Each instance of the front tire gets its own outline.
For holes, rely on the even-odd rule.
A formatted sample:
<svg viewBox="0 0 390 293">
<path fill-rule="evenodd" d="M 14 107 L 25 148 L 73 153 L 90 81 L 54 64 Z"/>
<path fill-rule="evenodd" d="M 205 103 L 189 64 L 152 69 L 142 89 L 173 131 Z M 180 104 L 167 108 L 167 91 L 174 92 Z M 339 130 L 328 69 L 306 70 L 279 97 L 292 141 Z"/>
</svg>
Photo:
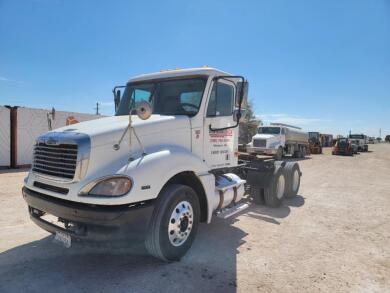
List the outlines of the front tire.
<svg viewBox="0 0 390 293">
<path fill-rule="evenodd" d="M 276 154 L 275 154 L 274 158 L 279 161 L 282 160 L 283 156 L 283 148 L 281 147 L 279 147 Z"/>
<path fill-rule="evenodd" d="M 184 256 L 191 246 L 195 238 L 200 218 L 200 207 L 198 198 L 194 190 L 188 186 L 177 184 L 171 184 L 164 188 L 157 199 L 145 243 L 146 249 L 151 255 L 164 261 L 179 261 Z"/>
</svg>

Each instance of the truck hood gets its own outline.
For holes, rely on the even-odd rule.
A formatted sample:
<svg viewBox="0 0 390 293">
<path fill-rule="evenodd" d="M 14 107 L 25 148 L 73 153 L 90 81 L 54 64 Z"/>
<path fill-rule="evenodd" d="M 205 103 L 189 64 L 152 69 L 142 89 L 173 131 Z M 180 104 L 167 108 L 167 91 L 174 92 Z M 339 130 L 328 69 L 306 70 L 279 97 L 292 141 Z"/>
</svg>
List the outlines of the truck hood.
<svg viewBox="0 0 390 293">
<path fill-rule="evenodd" d="M 252 138 L 255 139 L 267 139 L 265 140 L 273 138 L 280 136 L 279 135 L 267 134 L 257 134 Z"/>
<path fill-rule="evenodd" d="M 129 116 L 111 116 L 79 123 L 67 126 L 53 130 L 53 132 L 73 132 L 87 134 L 91 139 L 92 148 L 93 147 L 109 144 L 113 144 L 118 142 L 129 123 Z M 186 116 L 165 116 L 156 114 L 151 116 L 148 120 L 141 120 L 137 115 L 132 115 L 132 125 L 137 134 L 140 138 L 154 134 L 159 136 L 166 132 L 167 132 L 177 129 L 186 128 L 190 128 L 189 118 Z M 128 138 L 128 132 L 124 139 Z"/>
</svg>

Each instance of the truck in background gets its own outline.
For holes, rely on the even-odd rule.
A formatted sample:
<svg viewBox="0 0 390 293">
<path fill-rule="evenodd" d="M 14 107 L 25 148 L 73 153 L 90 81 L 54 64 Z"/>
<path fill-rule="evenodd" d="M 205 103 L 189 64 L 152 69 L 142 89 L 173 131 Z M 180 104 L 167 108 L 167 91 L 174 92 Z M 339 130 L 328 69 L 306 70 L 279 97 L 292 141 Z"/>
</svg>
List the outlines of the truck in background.
<svg viewBox="0 0 390 293">
<path fill-rule="evenodd" d="M 34 163 L 25 180 L 22 192 L 31 218 L 38 226 L 54 234 L 56 239 L 68 247 L 75 241 L 120 243 L 127 245 L 136 239 L 143 239 L 148 253 L 164 261 L 177 261 L 189 250 L 195 238 L 200 222 L 210 223 L 214 216 L 225 219 L 247 208 L 251 202 L 263 203 L 271 207 L 278 207 L 285 197 L 297 196 L 300 184 L 301 173 L 297 162 L 277 162 L 238 152 L 238 126 L 247 97 L 248 82 L 241 76 L 236 76 L 211 68 L 197 68 L 184 70 L 174 70 L 142 75 L 130 79 L 126 85 L 115 87 L 113 91 L 117 115 L 67 126 L 48 132 L 37 138 L 34 150 Z M 302 138 L 286 145 L 288 150 L 303 151 L 305 145 Z M 278 134 L 290 138 L 290 129 L 283 126 L 274 126 L 285 133 Z"/>
<path fill-rule="evenodd" d="M 348 139 L 354 142 L 358 147 L 358 151 L 363 152 L 367 152 L 368 150 L 368 143 L 367 136 L 363 134 L 349 134 Z"/>
<path fill-rule="evenodd" d="M 268 155 L 273 155 L 276 160 L 281 160 L 283 156 L 289 154 L 296 158 L 304 158 L 309 151 L 308 134 L 302 131 L 301 128 L 286 124 L 280 123 L 271 123 L 270 126 L 262 126 L 258 128 L 258 133 L 254 135 L 251 142 L 247 146 L 247 151 L 250 153 Z"/>
</svg>

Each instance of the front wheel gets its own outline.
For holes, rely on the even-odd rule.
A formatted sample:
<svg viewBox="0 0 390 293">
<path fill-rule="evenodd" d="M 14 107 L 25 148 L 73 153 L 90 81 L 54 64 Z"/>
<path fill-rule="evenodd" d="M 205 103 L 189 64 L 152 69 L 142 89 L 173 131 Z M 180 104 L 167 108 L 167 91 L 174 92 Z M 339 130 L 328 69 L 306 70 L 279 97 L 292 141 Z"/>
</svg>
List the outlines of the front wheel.
<svg viewBox="0 0 390 293">
<path fill-rule="evenodd" d="M 279 161 L 282 160 L 283 156 L 283 148 L 281 147 L 279 147 L 274 157 L 275 159 Z"/>
<path fill-rule="evenodd" d="M 145 243 L 146 248 L 150 254 L 164 261 L 177 261 L 181 259 L 189 249 L 194 241 L 198 226 L 200 217 L 200 207 L 198 198 L 194 190 L 188 186 L 177 184 L 172 184 L 163 189 L 157 200 L 155 208 L 152 217 Z"/>
</svg>

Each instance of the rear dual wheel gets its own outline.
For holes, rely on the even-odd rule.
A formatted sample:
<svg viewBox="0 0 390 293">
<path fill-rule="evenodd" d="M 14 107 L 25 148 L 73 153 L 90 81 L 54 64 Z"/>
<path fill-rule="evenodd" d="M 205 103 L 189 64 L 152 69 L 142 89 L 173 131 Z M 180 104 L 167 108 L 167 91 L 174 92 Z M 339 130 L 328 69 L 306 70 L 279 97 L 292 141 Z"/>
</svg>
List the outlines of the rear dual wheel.
<svg viewBox="0 0 390 293">
<path fill-rule="evenodd" d="M 284 169 L 286 176 L 286 191 L 285 195 L 287 198 L 291 198 L 296 196 L 299 190 L 300 184 L 300 179 L 302 174 L 299 168 L 299 165 L 295 162 L 286 162 L 286 166 L 285 164 Z"/>
<path fill-rule="evenodd" d="M 276 207 L 280 206 L 285 196 L 286 186 L 286 178 L 282 167 L 276 166 L 275 170 L 270 183 L 268 187 L 264 188 L 264 201 L 267 206 L 272 207 Z"/>
<path fill-rule="evenodd" d="M 254 199 L 254 203 L 259 204 L 265 204 L 270 207 L 276 207 L 280 206 L 284 198 L 291 198 L 295 197 L 298 193 L 300 185 L 301 173 L 298 163 L 294 162 L 278 163 L 277 161 L 275 168 L 271 181 L 267 187 L 263 189 L 257 186 L 251 186 L 251 195 Z"/>
<path fill-rule="evenodd" d="M 299 150 L 295 152 L 294 153 L 294 157 L 297 158 L 305 158 L 307 154 L 306 148 L 304 147 L 299 147 Z"/>
</svg>

